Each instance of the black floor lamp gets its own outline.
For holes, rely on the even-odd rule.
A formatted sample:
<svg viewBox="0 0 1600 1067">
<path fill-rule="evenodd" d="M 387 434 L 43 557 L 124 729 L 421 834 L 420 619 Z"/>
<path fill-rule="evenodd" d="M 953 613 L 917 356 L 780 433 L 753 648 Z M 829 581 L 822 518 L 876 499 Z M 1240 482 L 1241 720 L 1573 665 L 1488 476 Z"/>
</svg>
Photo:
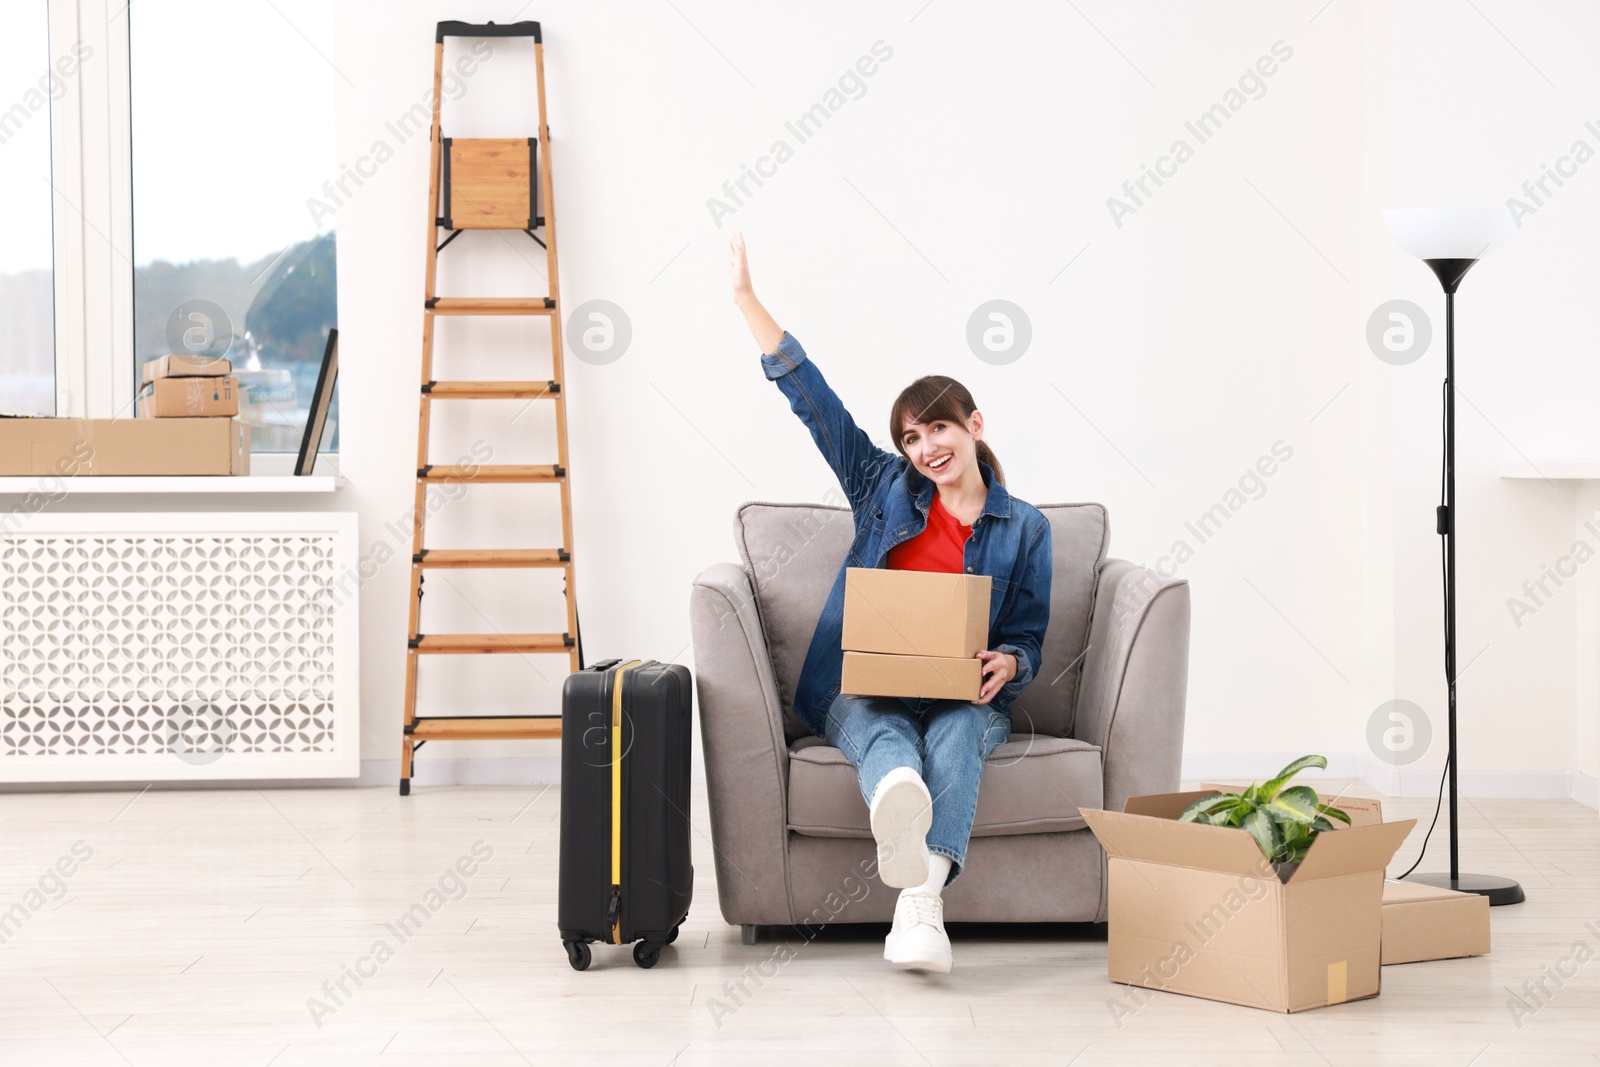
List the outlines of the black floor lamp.
<svg viewBox="0 0 1600 1067">
<path fill-rule="evenodd" d="M 1384 221 L 1392 237 L 1407 252 L 1424 261 L 1435 273 L 1445 293 L 1444 502 L 1437 512 L 1436 532 L 1443 537 L 1445 664 L 1448 686 L 1448 744 L 1447 763 L 1450 822 L 1450 872 L 1415 875 L 1413 882 L 1488 896 L 1491 905 L 1517 904 L 1526 899 L 1521 886 L 1513 880 L 1495 876 L 1460 873 L 1457 807 L 1457 672 L 1455 610 L 1455 557 L 1457 522 L 1455 494 L 1454 451 L 1455 440 L 1454 301 L 1456 290 L 1467 271 L 1515 231 L 1509 211 L 1503 207 L 1428 207 L 1384 211 Z"/>
</svg>

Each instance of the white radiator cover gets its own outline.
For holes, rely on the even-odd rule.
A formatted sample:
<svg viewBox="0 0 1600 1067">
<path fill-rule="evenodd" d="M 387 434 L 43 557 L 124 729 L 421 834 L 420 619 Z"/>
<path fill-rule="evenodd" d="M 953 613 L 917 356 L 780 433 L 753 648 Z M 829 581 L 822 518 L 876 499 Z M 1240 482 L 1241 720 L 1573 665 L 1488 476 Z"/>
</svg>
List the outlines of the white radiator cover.
<svg viewBox="0 0 1600 1067">
<path fill-rule="evenodd" d="M 358 590 L 356 514 L 339 512 L 37 514 L 15 533 L 0 532 L 0 782 L 146 781 L 356 777 L 359 773 Z"/>
</svg>

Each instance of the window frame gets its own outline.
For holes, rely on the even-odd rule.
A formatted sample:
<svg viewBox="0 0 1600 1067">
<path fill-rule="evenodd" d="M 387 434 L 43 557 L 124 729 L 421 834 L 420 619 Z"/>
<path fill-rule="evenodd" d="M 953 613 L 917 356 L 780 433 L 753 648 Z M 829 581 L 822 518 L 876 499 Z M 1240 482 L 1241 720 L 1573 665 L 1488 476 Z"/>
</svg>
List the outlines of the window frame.
<svg viewBox="0 0 1600 1067">
<path fill-rule="evenodd" d="M 130 0 L 48 0 L 51 61 L 82 40 L 93 52 L 51 107 L 57 415 L 64 417 L 115 418 L 133 415 L 135 398 L 132 134 L 129 15 Z M 261 452 L 252 455 L 252 471 L 259 474 L 292 473 L 296 454 Z M 338 452 L 321 452 L 322 456 L 338 459 Z"/>
</svg>

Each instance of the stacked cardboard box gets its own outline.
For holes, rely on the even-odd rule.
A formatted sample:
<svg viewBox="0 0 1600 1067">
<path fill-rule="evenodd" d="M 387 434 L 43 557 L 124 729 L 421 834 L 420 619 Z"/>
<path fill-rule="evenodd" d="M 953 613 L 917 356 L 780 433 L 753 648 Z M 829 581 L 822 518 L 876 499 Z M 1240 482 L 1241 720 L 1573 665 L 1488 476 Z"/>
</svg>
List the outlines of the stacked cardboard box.
<svg viewBox="0 0 1600 1067">
<path fill-rule="evenodd" d="M 248 424 L 238 419 L 238 389 L 229 360 L 173 355 L 145 363 L 136 418 L 115 419 L 37 418 L 0 418 L 0 476 L 117 476 L 248 475 L 251 443 Z"/>
<path fill-rule="evenodd" d="M 144 364 L 138 411 L 139 417 L 230 418 L 239 414 L 238 382 L 232 373 L 231 362 L 224 358 L 216 358 L 169 355 Z"/>
<path fill-rule="evenodd" d="M 989 576 L 950 573 L 847 567 L 842 637 L 843 659 L 841 691 L 851 695 L 919 697 L 976 701 L 982 688 L 982 661 L 975 657 L 987 648 L 992 580 Z"/>
</svg>

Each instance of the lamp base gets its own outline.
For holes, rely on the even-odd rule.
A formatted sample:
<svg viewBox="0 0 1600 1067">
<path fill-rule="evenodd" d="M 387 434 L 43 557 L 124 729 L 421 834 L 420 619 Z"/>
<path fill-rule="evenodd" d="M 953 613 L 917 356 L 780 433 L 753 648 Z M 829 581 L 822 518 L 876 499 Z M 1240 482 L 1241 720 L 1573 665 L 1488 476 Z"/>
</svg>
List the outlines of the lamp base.
<svg viewBox="0 0 1600 1067">
<path fill-rule="evenodd" d="M 1525 902 L 1525 896 L 1521 887 L 1516 881 L 1496 876 L 1462 874 L 1456 879 L 1451 879 L 1448 873 L 1426 873 L 1409 877 L 1406 881 L 1462 892 L 1488 896 L 1491 906 L 1511 905 Z"/>
</svg>

